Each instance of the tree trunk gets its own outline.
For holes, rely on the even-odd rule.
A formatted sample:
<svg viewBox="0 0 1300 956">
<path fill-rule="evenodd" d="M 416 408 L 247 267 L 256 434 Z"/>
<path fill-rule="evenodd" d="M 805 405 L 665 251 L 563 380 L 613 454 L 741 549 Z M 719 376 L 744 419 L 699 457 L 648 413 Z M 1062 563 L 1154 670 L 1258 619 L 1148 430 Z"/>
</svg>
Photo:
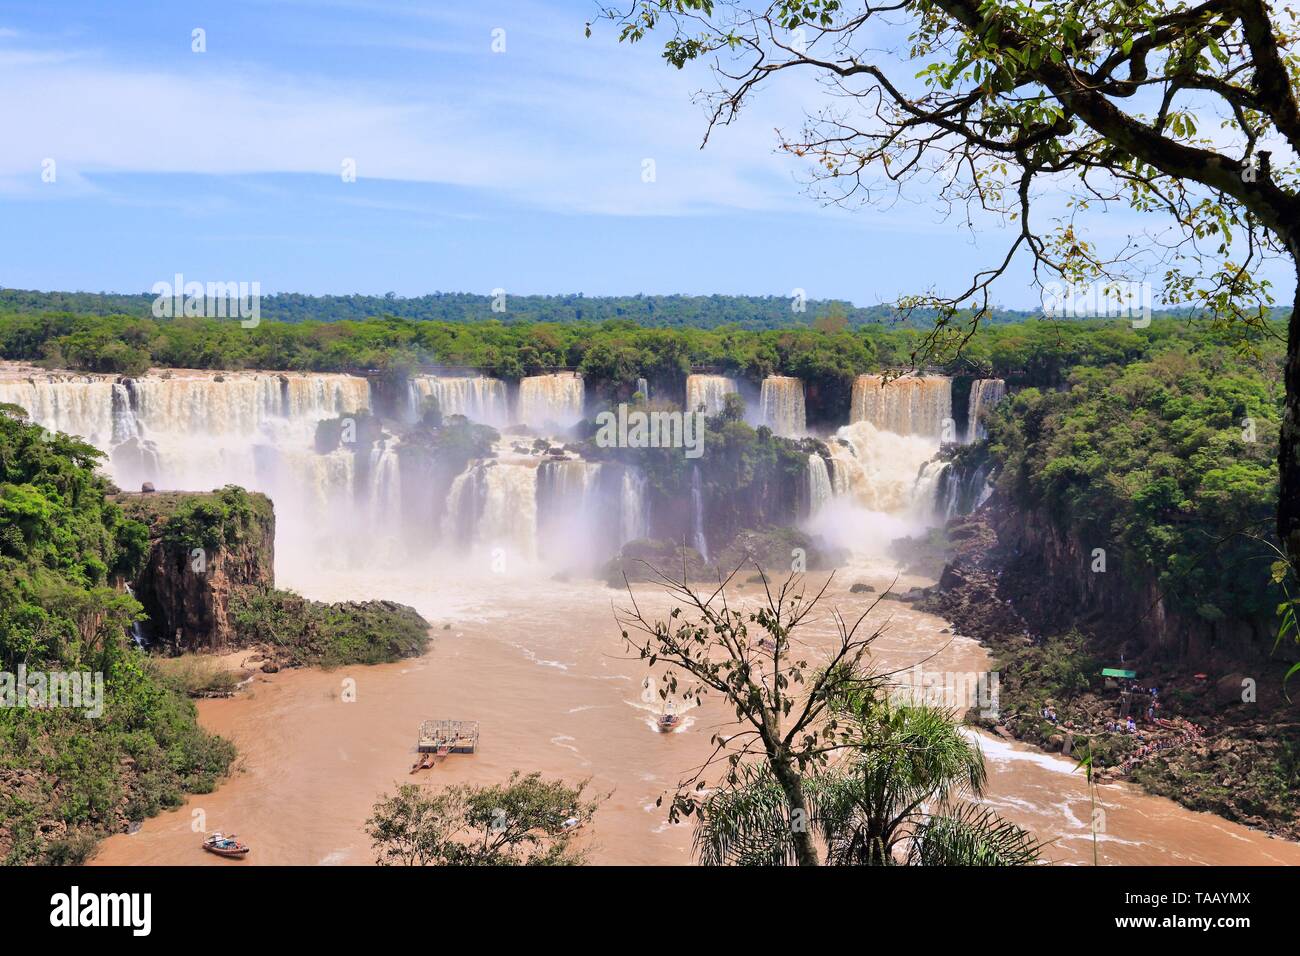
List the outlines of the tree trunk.
<svg viewBox="0 0 1300 956">
<path fill-rule="evenodd" d="M 802 778 L 792 767 L 788 759 L 773 759 L 772 764 L 773 773 L 782 789 L 791 811 L 792 825 L 797 821 L 803 825 L 795 826 L 792 835 L 798 866 L 819 866 L 820 862 L 812 831 L 812 825 L 802 788 Z"/>
<path fill-rule="evenodd" d="M 1280 541 L 1290 559 L 1293 568 L 1300 576 L 1300 275 L 1298 275 L 1296 295 L 1289 323 L 1287 353 L 1285 363 L 1285 397 L 1279 444 L 1279 496 L 1277 516 L 1277 529 Z"/>
</svg>

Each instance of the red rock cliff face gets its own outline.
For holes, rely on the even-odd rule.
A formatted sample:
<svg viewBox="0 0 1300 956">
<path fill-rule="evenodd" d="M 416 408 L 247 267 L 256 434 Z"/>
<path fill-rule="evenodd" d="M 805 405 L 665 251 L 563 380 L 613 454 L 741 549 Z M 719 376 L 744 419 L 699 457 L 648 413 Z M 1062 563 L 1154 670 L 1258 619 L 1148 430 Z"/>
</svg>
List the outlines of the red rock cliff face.
<svg viewBox="0 0 1300 956">
<path fill-rule="evenodd" d="M 178 534 L 168 534 L 169 523 L 181 512 L 197 506 L 212 506 L 213 515 L 222 509 L 219 494 L 164 493 L 122 494 L 114 497 L 129 517 L 144 523 L 150 528 L 150 550 L 144 568 L 131 587 L 149 615 L 146 637 L 152 642 L 181 651 L 221 651 L 231 644 L 234 636 L 229 617 L 230 597 L 235 588 L 251 585 L 274 586 L 274 515 L 271 501 L 263 495 L 247 493 L 248 512 L 240 517 L 237 528 L 221 526 L 218 544 L 204 546 L 197 540 L 177 540 Z"/>
</svg>

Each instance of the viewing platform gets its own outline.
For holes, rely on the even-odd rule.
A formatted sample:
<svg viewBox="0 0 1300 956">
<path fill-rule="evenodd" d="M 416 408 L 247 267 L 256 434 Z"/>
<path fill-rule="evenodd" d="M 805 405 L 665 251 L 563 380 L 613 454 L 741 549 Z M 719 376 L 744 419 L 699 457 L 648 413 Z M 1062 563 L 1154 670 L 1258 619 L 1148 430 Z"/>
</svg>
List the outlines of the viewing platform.
<svg viewBox="0 0 1300 956">
<path fill-rule="evenodd" d="M 454 754 L 472 754 L 476 752 L 479 740 L 479 722 L 455 720 L 425 720 L 420 725 L 417 749 L 419 756 L 410 773 L 432 768 L 438 759 Z"/>
</svg>

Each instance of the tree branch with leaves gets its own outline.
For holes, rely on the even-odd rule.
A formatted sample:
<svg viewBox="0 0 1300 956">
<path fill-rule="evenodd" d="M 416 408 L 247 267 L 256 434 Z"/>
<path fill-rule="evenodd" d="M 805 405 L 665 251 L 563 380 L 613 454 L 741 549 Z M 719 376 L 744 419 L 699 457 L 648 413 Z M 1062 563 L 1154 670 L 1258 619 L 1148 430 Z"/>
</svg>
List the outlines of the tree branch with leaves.
<svg viewBox="0 0 1300 956">
<path fill-rule="evenodd" d="M 812 191 L 826 203 L 886 206 L 902 198 L 926 198 L 969 231 L 988 218 L 1006 230 L 1006 251 L 955 291 L 921 291 L 898 300 L 900 312 L 932 314 L 936 320 L 912 357 L 916 366 L 952 359 L 991 311 L 993 287 L 1023 258 L 1036 285 L 1128 282 L 1158 276 L 1169 304 L 1189 304 L 1225 327 L 1240 329 L 1245 347 L 1259 335 L 1281 335 L 1269 318 L 1273 286 L 1260 270 L 1272 262 L 1300 274 L 1300 205 L 1296 157 L 1300 147 L 1299 10 L 1265 0 L 1074 0 L 1057 2 L 938 0 L 850 3 L 839 0 L 779 0 L 764 5 L 708 0 L 631 0 L 601 11 L 629 44 L 662 36 L 664 60 L 680 69 L 698 61 L 710 63 L 716 83 L 702 94 L 710 109 L 704 142 L 720 127 L 735 121 L 756 94 L 778 76 L 812 75 L 826 96 L 798 133 L 780 134 L 780 148 L 810 161 Z M 1279 450 L 1278 535 L 1294 567 L 1300 566 L 1300 304 L 1293 304 L 1287 340 L 1285 411 Z M 1156 228 L 1145 236 L 1105 242 L 1092 238 L 1094 218 L 1115 206 L 1152 215 Z"/>
</svg>

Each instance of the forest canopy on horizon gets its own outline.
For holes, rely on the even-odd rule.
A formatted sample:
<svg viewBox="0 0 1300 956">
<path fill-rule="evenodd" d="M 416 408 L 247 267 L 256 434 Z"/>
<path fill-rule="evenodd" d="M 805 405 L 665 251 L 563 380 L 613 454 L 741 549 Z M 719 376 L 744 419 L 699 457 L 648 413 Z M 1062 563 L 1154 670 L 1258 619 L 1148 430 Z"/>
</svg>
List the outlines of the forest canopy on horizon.
<svg viewBox="0 0 1300 956">
<path fill-rule="evenodd" d="M 818 326 L 831 328 L 887 325 L 927 329 L 934 319 L 933 311 L 915 310 L 906 319 L 890 305 L 858 306 L 841 300 L 808 298 L 796 311 L 793 296 L 715 295 L 658 295 L 588 296 L 581 294 L 547 295 L 507 295 L 505 312 L 493 312 L 493 295 L 458 292 L 438 292 L 416 297 L 385 295 L 309 295 L 298 293 L 271 294 L 260 297 L 261 320 L 287 323 L 357 321 L 387 316 L 418 321 L 471 322 L 494 320 L 506 323 L 600 323 L 613 320 L 628 320 L 647 327 L 711 329 L 729 325 L 752 330 Z M 69 312 L 86 315 L 129 315 L 148 319 L 155 297 L 152 293 L 51 292 L 2 288 L 0 292 L 0 313 Z M 980 321 L 988 326 L 1039 317 L 1040 311 L 996 308 Z M 1157 309 L 1156 316 L 1190 317 L 1189 309 Z M 1285 319 L 1285 310 L 1277 309 L 1273 318 Z"/>
</svg>

